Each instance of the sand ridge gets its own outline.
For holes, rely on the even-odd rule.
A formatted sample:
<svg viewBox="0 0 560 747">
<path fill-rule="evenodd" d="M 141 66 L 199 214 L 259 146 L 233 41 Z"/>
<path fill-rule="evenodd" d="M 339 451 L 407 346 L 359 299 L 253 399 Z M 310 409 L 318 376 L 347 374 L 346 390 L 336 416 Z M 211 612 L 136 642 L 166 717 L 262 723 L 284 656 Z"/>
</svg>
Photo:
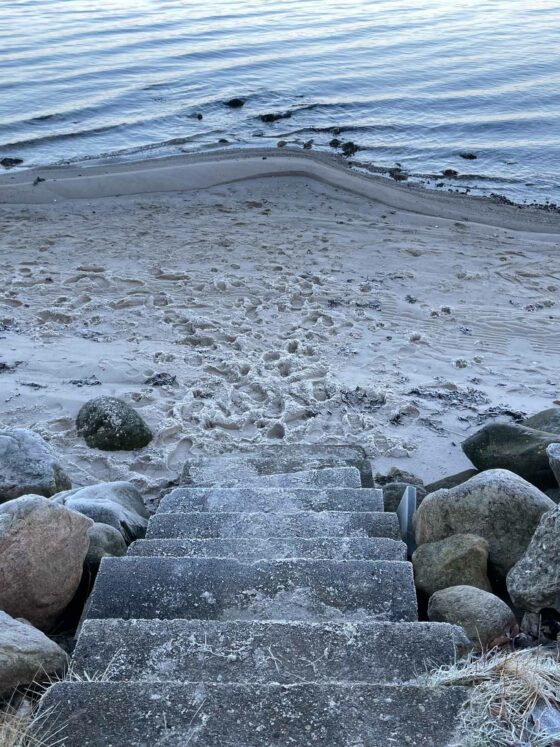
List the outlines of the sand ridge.
<svg viewBox="0 0 560 747">
<path fill-rule="evenodd" d="M 249 148 L 192 154 L 125 163 L 112 162 L 98 166 L 84 165 L 32 169 L 0 175 L 0 204 L 28 203 L 39 204 L 68 199 L 91 199 L 138 194 L 196 190 L 265 177 L 296 176 L 307 178 L 375 201 L 388 207 L 454 220 L 468 221 L 526 231 L 560 233 L 560 214 L 529 207 L 523 208 L 503 204 L 489 199 L 448 192 L 436 192 L 414 184 L 398 183 L 377 175 L 360 173 L 349 168 L 349 162 L 339 156 L 291 149 Z"/>
</svg>

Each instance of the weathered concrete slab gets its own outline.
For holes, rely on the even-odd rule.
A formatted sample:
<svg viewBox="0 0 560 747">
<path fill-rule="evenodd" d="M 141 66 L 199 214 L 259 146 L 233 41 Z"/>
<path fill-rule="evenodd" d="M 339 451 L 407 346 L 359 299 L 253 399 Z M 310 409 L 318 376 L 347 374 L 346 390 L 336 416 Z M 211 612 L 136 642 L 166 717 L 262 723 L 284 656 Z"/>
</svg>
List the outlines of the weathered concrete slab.
<svg viewBox="0 0 560 747">
<path fill-rule="evenodd" d="M 146 539 L 252 537 L 256 538 L 279 537 L 378 537 L 383 536 L 400 540 L 399 524 L 395 514 L 376 512 L 301 512 L 274 514 L 270 513 L 232 512 L 215 513 L 205 512 L 155 514 L 149 522 Z"/>
<path fill-rule="evenodd" d="M 233 453 L 215 457 L 189 459 L 184 466 L 181 481 L 185 484 L 197 485 L 212 484 L 234 479 L 243 482 L 248 478 L 264 475 L 271 475 L 345 466 L 355 467 L 360 471 L 362 487 L 373 487 L 371 464 L 362 448 L 357 446 L 340 445 L 300 444 L 285 444 L 281 445 L 259 446 L 259 450 Z"/>
<path fill-rule="evenodd" d="M 53 686 L 42 700 L 42 710 L 52 709 L 58 726 L 64 725 L 64 747 L 183 747 L 266 747 L 274 744 L 284 747 L 308 747 L 312 745 L 376 747 L 445 747 L 451 743 L 458 713 L 468 691 L 462 688 L 422 689 L 408 686 L 332 685 L 303 684 L 289 687 L 281 685 L 178 685 L 174 683 L 64 683 Z"/>
<path fill-rule="evenodd" d="M 256 488 L 245 486 L 234 488 L 217 488 L 213 487 L 193 488 L 177 488 L 163 498 L 158 508 L 158 513 L 218 511 L 241 512 L 249 511 L 276 512 L 290 512 L 302 510 L 313 511 L 384 511 L 383 490 L 362 488 L 315 489 L 295 488 L 290 489 L 268 488 Z"/>
<path fill-rule="evenodd" d="M 302 487 L 313 488 L 323 488 L 328 487 L 333 488 L 352 487 L 357 488 L 361 487 L 361 477 L 359 471 L 353 467 L 343 467 L 316 469 L 296 472 L 268 474 L 261 475 L 249 473 L 242 469 L 237 469 L 235 464 L 230 465 L 226 463 L 220 468 L 222 476 L 215 479 L 196 483 L 197 486 L 234 487 L 242 485 L 246 486 L 286 488 Z M 205 476 L 201 473 L 201 479 Z"/>
<path fill-rule="evenodd" d="M 143 540 L 135 542 L 129 547 L 128 555 L 139 556 L 183 557 L 204 557 L 233 558 L 246 563 L 252 563 L 259 560 L 290 559 L 299 558 L 308 559 L 357 560 L 406 560 L 406 546 L 403 542 L 383 537 L 377 538 L 300 538 L 225 538 L 169 540 Z"/>
<path fill-rule="evenodd" d="M 73 671 L 85 677 L 101 673 L 111 681 L 190 682 L 255 684 L 309 682 L 362 682 L 370 684 L 392 684 L 410 681 L 429 668 L 453 663 L 459 645 L 469 644 L 461 628 L 439 623 L 375 623 L 243 622 L 223 622 L 192 620 L 88 620 L 82 628 L 73 659 Z"/>
<path fill-rule="evenodd" d="M 413 621 L 417 619 L 417 607 L 411 564 L 406 562 L 380 561 L 282 560 L 245 564 L 229 559 L 142 557 L 104 558 L 85 615 L 90 618 L 256 620 L 364 620 Z"/>
</svg>

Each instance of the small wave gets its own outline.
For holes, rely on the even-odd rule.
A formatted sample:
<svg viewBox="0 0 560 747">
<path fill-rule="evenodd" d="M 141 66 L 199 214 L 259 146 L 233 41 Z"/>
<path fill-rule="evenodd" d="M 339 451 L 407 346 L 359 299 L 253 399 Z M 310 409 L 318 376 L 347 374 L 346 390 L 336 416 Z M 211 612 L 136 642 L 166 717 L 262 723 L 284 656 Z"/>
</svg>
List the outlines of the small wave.
<svg viewBox="0 0 560 747">
<path fill-rule="evenodd" d="M 100 134 L 116 130 L 126 125 L 119 124 L 117 125 L 112 125 L 63 133 L 50 133 L 36 137 L 0 144 L 0 148 L 13 149 L 67 140 L 86 136 L 91 137 Z"/>
</svg>

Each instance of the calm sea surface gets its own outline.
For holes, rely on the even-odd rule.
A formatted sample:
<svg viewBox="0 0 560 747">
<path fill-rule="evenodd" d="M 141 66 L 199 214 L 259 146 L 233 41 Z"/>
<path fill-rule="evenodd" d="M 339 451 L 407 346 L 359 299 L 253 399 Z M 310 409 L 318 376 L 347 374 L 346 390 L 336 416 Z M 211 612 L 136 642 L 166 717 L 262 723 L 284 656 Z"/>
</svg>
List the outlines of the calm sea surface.
<svg viewBox="0 0 560 747">
<path fill-rule="evenodd" d="M 331 151 L 330 140 L 353 141 L 361 148 L 351 160 L 385 170 L 399 165 L 413 179 L 438 189 L 473 187 L 473 193 L 500 193 L 517 201 L 560 202 L 560 0 L 205 0 L 0 0 L 0 157 L 23 158 L 25 166 L 100 159 L 138 159 L 224 147 L 287 144 Z M 291 116 L 269 123 L 260 121 L 259 114 L 290 112 Z M 242 108 L 230 108 L 223 103 L 236 96 L 247 101 Z M 439 178 L 445 169 L 457 170 L 459 177 Z M 459 153 L 472 153 L 478 158 L 466 161 Z"/>
</svg>

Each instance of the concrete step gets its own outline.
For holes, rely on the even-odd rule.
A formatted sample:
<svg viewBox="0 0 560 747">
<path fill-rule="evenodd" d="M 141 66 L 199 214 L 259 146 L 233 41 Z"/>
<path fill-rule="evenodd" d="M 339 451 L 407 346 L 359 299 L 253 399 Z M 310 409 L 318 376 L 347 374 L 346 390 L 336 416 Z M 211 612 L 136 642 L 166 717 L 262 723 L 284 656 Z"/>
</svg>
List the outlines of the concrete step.
<svg viewBox="0 0 560 747">
<path fill-rule="evenodd" d="M 245 564 L 229 559 L 145 557 L 104 558 L 89 602 L 86 616 L 90 618 L 158 619 L 271 620 L 364 620 L 413 621 L 417 619 L 417 607 L 411 564 L 406 562 L 384 561 L 279 560 Z"/>
<path fill-rule="evenodd" d="M 192 486 L 236 487 L 241 485 L 245 486 L 287 488 L 301 487 L 314 488 L 335 488 L 348 487 L 361 488 L 361 474 L 355 467 L 342 467 L 317 469 L 295 472 L 258 475 L 259 474 L 247 474 L 242 470 L 237 470 L 233 464 L 230 470 L 227 464 L 220 468 L 220 473 L 214 480 L 206 479 L 203 473 L 199 476 L 201 481 Z"/>
<path fill-rule="evenodd" d="M 246 563 L 252 563 L 259 560 L 290 559 L 299 558 L 308 559 L 357 560 L 406 560 L 406 546 L 403 542 L 383 537 L 377 538 L 305 538 L 294 537 L 290 538 L 269 538 L 265 539 L 253 538 L 225 538 L 169 540 L 138 540 L 129 547 L 128 555 L 139 556 L 184 557 L 210 557 L 233 558 Z"/>
<path fill-rule="evenodd" d="M 358 488 L 313 489 L 297 488 L 288 489 L 268 488 L 256 488 L 243 486 L 235 488 L 177 488 L 165 496 L 160 503 L 157 513 L 220 511 L 237 512 L 290 512 L 303 510 L 312 511 L 384 511 L 383 490 Z"/>
<path fill-rule="evenodd" d="M 468 643 L 461 628 L 441 623 L 333 623 L 175 620 L 87 620 L 82 628 L 73 659 L 73 671 L 87 679 L 102 673 L 109 681 L 188 682 L 256 684 L 311 682 L 362 682 L 370 684 L 396 684 L 413 680 L 429 667 L 452 664 L 459 648 Z"/>
<path fill-rule="evenodd" d="M 234 479 L 243 482 L 248 478 L 264 475 L 269 475 L 300 472 L 308 470 L 348 466 L 359 469 L 362 487 L 373 487 L 371 464 L 361 447 L 345 445 L 295 444 L 281 445 L 259 446 L 259 450 L 227 454 L 216 457 L 192 458 L 185 463 L 182 473 L 182 483 L 194 485 L 212 484 Z"/>
<path fill-rule="evenodd" d="M 396 514 L 376 512 L 313 512 L 301 511 L 292 513 L 234 512 L 211 513 L 207 512 L 156 514 L 150 520 L 146 534 L 146 539 L 222 538 L 231 537 L 245 538 L 294 537 L 386 537 L 400 540 L 400 533 Z"/>
<path fill-rule="evenodd" d="M 453 741 L 457 715 L 469 691 L 463 688 L 426 689 L 408 686 L 344 685 L 301 684 L 292 686 L 276 685 L 204 685 L 200 684 L 87 682 L 55 684 L 42 700 L 42 709 L 48 718 L 49 709 L 58 728 L 65 728 L 56 738 L 64 738 L 64 747 L 183 747 L 268 747 L 308 747 L 312 745 L 378 747 L 446 747 Z"/>
</svg>

